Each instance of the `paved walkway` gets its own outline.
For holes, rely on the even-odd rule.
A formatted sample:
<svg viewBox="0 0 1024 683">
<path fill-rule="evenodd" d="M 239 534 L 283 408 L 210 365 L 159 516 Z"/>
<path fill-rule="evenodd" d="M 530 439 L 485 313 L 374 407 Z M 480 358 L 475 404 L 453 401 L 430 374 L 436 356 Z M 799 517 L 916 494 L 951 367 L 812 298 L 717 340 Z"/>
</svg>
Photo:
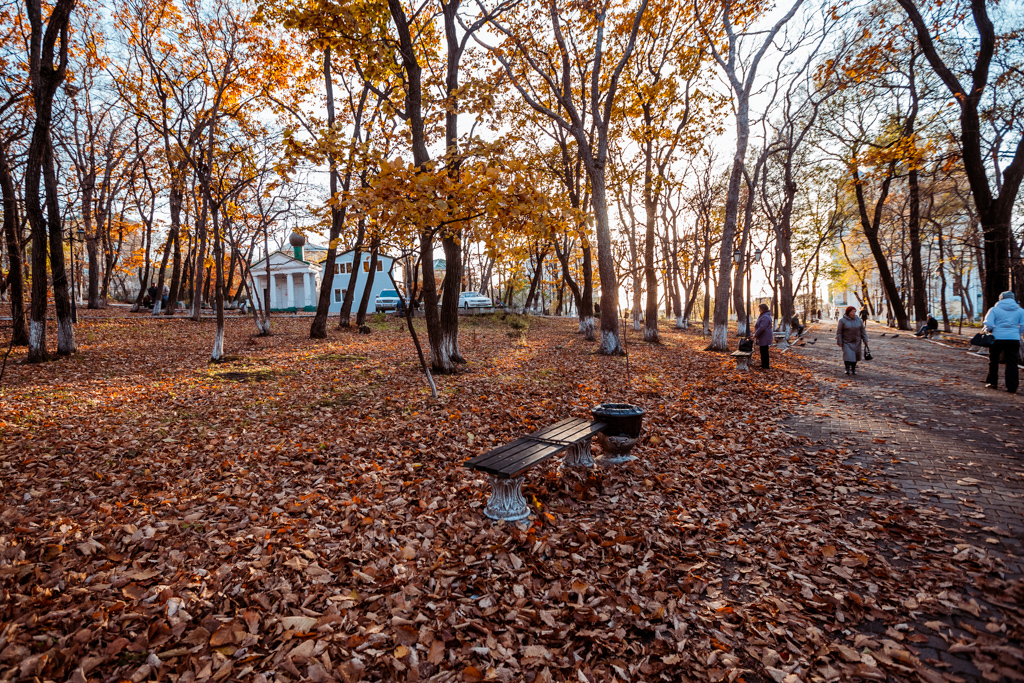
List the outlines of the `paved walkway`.
<svg viewBox="0 0 1024 683">
<path fill-rule="evenodd" d="M 806 359 L 821 380 L 821 392 L 808 402 L 809 413 L 791 418 L 790 427 L 812 438 L 841 443 L 852 449 L 855 461 L 880 470 L 912 500 L 934 504 L 952 516 L 951 527 L 967 538 L 1002 555 L 1013 573 L 1024 571 L 1024 395 L 986 389 L 983 382 L 987 369 L 987 359 L 917 337 L 869 322 L 868 337 L 875 360 L 858 363 L 858 376 L 846 377 L 840 351 L 835 342 L 835 322 L 826 320 L 807 332 L 805 340 L 818 342 L 795 348 L 790 352 Z"/>
</svg>

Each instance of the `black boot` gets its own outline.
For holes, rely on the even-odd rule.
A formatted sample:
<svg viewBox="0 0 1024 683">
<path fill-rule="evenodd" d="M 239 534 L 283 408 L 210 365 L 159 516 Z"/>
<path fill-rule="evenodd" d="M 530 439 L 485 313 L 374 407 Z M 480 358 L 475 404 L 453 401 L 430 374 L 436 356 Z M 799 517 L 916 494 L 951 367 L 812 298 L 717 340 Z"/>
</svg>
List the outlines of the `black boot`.
<svg viewBox="0 0 1024 683">
<path fill-rule="evenodd" d="M 856 367 L 857 363 L 852 361 L 851 366 L 851 375 L 856 375 Z"/>
<path fill-rule="evenodd" d="M 850 375 L 850 362 L 846 361 L 844 361 L 845 369 L 845 373 L 847 376 Z"/>
</svg>

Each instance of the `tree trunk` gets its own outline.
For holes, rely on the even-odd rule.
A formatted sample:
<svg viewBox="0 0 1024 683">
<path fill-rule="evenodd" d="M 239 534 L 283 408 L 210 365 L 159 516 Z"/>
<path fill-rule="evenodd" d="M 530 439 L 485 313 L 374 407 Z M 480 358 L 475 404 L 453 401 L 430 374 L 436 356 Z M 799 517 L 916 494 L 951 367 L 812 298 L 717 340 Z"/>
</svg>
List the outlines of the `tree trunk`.
<svg viewBox="0 0 1024 683">
<path fill-rule="evenodd" d="M 338 205 L 339 193 L 339 173 L 335 155 L 329 154 L 329 181 L 332 200 L 330 207 L 331 211 L 331 223 L 327 256 L 315 315 L 311 323 L 309 335 L 311 339 L 327 339 L 327 322 L 333 286 L 333 281 L 338 252 L 337 248 L 346 215 L 346 205 Z M 331 69 L 331 55 L 330 46 L 324 49 L 324 79 L 329 128 L 333 129 L 336 120 Z M 359 139 L 361 120 L 369 88 L 364 85 L 355 115 L 353 135 L 354 141 Z M 351 181 L 351 169 L 349 168 L 342 183 L 342 191 L 347 192 Z M 352 290 L 352 279 L 350 277 L 348 290 Z M 268 284 L 269 282 L 269 251 L 268 253 Z M 269 312 L 269 302 L 266 307 Z"/>
<path fill-rule="evenodd" d="M 370 252 L 369 268 L 357 312 L 356 322 L 357 326 L 361 327 L 365 325 L 366 317 L 375 276 L 378 260 L 378 242 L 374 239 Z"/>
<path fill-rule="evenodd" d="M 99 292 L 99 275 L 100 271 L 98 247 L 99 234 L 94 225 L 93 218 L 92 186 L 91 181 L 87 179 L 82 189 L 82 217 L 88 262 L 89 275 L 88 280 L 87 308 L 95 310 L 101 308 Z"/>
<path fill-rule="evenodd" d="M 857 169 L 853 170 L 856 197 L 862 228 L 879 271 L 879 276 L 884 288 L 888 302 L 896 318 L 898 329 L 905 330 L 910 329 L 908 317 L 900 295 L 878 236 L 878 227 L 880 223 L 883 209 L 893 175 L 893 161 L 890 165 L 889 172 L 882 183 L 873 216 L 869 218 L 860 175 Z"/>
<path fill-rule="evenodd" d="M 212 203 L 211 210 L 213 229 L 213 249 L 215 278 L 214 289 L 214 303 L 216 311 L 216 330 L 214 343 L 211 355 L 212 362 L 222 360 L 224 353 L 225 320 L 224 309 L 224 300 L 223 249 L 221 236 L 218 223 L 218 207 L 217 203 Z M 210 279 L 207 275 L 207 284 Z"/>
<path fill-rule="evenodd" d="M 59 355 L 73 355 L 77 350 L 75 341 L 72 314 L 72 304 L 65 264 L 63 247 L 64 239 L 63 225 L 59 203 L 59 192 L 54 163 L 52 144 L 48 141 L 45 148 L 43 163 L 43 175 L 47 209 L 50 250 L 50 266 L 54 291 L 54 306 L 57 323 L 58 344 L 57 349 Z"/>
<path fill-rule="evenodd" d="M 728 351 L 728 317 L 731 282 L 729 274 L 738 214 L 740 183 L 742 179 L 748 138 L 747 109 L 745 99 L 741 98 L 741 113 L 737 113 L 737 149 L 735 154 L 727 192 L 719 265 L 719 276 L 716 288 L 713 326 L 708 350 L 723 352 Z"/>
<path fill-rule="evenodd" d="M 12 333 L 11 344 L 15 346 L 27 346 L 30 341 L 25 321 L 24 298 L 24 272 L 22 240 L 18 223 L 18 200 L 6 149 L 0 144 L 0 187 L 3 203 L 3 227 L 8 253 L 9 271 L 7 277 L 7 281 L 12 319 Z"/>
<path fill-rule="evenodd" d="M 435 349 L 431 343 L 431 359 L 441 359 L 440 366 L 436 361 L 433 366 L 436 372 L 452 372 L 457 364 L 466 363 L 459 350 L 458 327 L 459 320 L 458 305 L 461 288 L 462 267 L 461 250 L 456 234 L 442 237 L 442 245 L 446 260 L 444 288 L 441 297 L 439 346 Z"/>
<path fill-rule="evenodd" d="M 171 226 L 169 232 L 169 248 L 173 248 L 172 268 L 167 307 L 163 314 L 170 316 L 175 313 L 181 287 L 181 271 L 180 214 L 183 197 L 182 191 L 172 189 L 170 193 L 170 206 Z M 178 172 L 184 174 L 185 170 L 184 161 Z M 162 294 L 163 283 L 161 279 L 160 293 Z"/>
<path fill-rule="evenodd" d="M 546 249 L 538 249 L 534 255 L 536 264 L 530 287 L 524 306 L 524 312 L 530 307 L 534 298 L 537 293 L 538 287 L 542 278 L 543 268 L 543 264 L 547 251 Z"/>
<path fill-rule="evenodd" d="M 200 322 L 202 305 L 206 299 L 209 282 L 208 277 L 204 278 L 206 271 L 207 225 L 209 205 L 204 196 L 196 228 L 198 240 L 198 247 L 194 259 L 192 288 L 194 292 L 191 317 L 193 321 Z"/>
<path fill-rule="evenodd" d="M 598 269 L 601 282 L 600 320 L 601 334 L 600 344 L 597 352 L 602 355 L 625 355 L 619 337 L 618 320 L 618 282 L 615 271 L 607 205 L 604 168 L 593 164 L 588 164 L 588 173 L 591 177 L 592 193 L 592 204 L 594 215 L 598 249 Z"/>
<path fill-rule="evenodd" d="M 629 275 L 632 285 L 630 312 L 629 318 L 635 331 L 639 331 L 642 327 L 642 322 L 640 317 L 642 293 L 643 288 L 640 280 L 641 268 L 636 239 L 636 222 L 633 218 L 632 211 L 630 211 L 629 224 L 627 235 L 630 253 L 629 270 Z M 625 221 L 620 210 L 620 220 Z"/>
<path fill-rule="evenodd" d="M 939 259 L 938 266 L 938 271 L 940 279 L 940 305 L 943 322 L 943 331 L 947 333 L 951 332 L 951 328 L 948 313 L 946 297 L 947 281 L 945 271 L 945 251 L 942 227 L 940 223 L 936 222 Z"/>
<path fill-rule="evenodd" d="M 658 204 L 658 191 L 653 187 L 654 181 L 652 174 L 648 172 L 648 180 L 645 184 L 645 203 L 646 219 L 644 272 L 647 295 L 644 323 L 644 341 L 650 343 L 660 343 L 658 328 L 658 298 L 657 275 L 655 267 L 655 243 L 656 239 L 655 228 Z M 666 277 L 666 298 L 668 294 Z"/>
<path fill-rule="evenodd" d="M 672 245 L 671 254 L 671 266 L 673 274 L 672 280 L 673 288 L 673 312 L 676 319 L 675 327 L 678 329 L 686 329 L 686 321 L 683 316 L 683 300 L 684 292 L 682 289 L 682 274 L 678 259 L 679 241 L 677 228 L 675 222 L 675 215 L 673 212 L 673 219 L 671 228 L 672 232 L 671 241 Z"/>
<path fill-rule="evenodd" d="M 58 307 L 58 351 L 71 354 L 74 350 L 73 331 L 70 324 L 66 276 L 63 267 L 63 244 L 50 138 L 53 98 L 66 73 L 69 37 L 69 19 L 76 0 L 57 0 L 50 13 L 44 34 L 40 0 L 27 0 L 26 7 L 31 29 L 29 37 L 29 69 L 34 108 L 36 115 L 27 158 L 24 182 L 25 209 L 32 236 L 32 296 L 28 361 L 37 362 L 46 360 L 47 264 L 47 245 L 59 253 L 51 254 L 52 260 L 55 307 Z M 40 200 L 40 181 L 44 170 L 49 219 L 56 224 L 48 226 Z M 59 37 L 58 64 L 54 64 L 54 50 Z"/>
<path fill-rule="evenodd" d="M 339 321 L 338 328 L 343 329 L 350 326 L 351 309 L 354 298 L 355 283 L 358 276 L 358 270 L 361 265 L 362 259 L 362 249 L 365 232 L 365 219 L 360 218 L 358 222 L 357 235 L 353 250 L 352 273 L 348 281 L 348 285 L 342 298 L 342 304 L 339 316 Z M 357 321 L 357 325 L 362 325 L 363 323 Z M 366 286 L 364 286 L 364 293 L 366 290 Z"/>
</svg>

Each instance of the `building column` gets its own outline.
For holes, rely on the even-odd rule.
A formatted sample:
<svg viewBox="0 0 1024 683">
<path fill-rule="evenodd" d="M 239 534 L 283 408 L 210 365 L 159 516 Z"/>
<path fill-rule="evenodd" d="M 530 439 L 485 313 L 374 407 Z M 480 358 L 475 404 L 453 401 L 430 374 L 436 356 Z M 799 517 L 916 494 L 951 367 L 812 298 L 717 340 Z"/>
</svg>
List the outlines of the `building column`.
<svg viewBox="0 0 1024 683">
<path fill-rule="evenodd" d="M 269 292 L 270 304 L 270 309 L 277 309 L 276 284 L 276 274 L 271 274 L 268 281 L 267 288 Z"/>
<path fill-rule="evenodd" d="M 289 308 L 295 308 L 294 282 L 292 273 L 287 273 L 286 276 L 287 298 Z"/>
<path fill-rule="evenodd" d="M 312 299 L 310 291 L 310 273 L 306 271 L 303 275 L 303 307 L 309 306 L 313 305 L 311 299 Z"/>
</svg>

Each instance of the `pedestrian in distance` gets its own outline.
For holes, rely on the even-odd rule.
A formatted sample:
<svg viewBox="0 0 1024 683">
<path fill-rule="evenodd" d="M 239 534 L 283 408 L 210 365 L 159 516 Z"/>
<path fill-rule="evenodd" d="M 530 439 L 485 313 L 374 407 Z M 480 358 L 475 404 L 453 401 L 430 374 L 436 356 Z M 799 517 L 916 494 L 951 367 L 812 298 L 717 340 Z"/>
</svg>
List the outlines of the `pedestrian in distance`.
<svg viewBox="0 0 1024 683">
<path fill-rule="evenodd" d="M 842 348 L 846 375 L 856 375 L 856 363 L 864 358 L 864 350 L 867 346 L 866 325 L 864 321 L 857 316 L 857 312 L 855 306 L 848 306 L 844 315 L 839 321 L 837 328 L 837 345 Z"/>
<path fill-rule="evenodd" d="M 805 326 L 801 324 L 800 319 L 798 314 L 794 313 L 794 314 L 791 320 L 791 328 L 798 337 L 802 337 L 805 329 Z"/>
<path fill-rule="evenodd" d="M 767 304 L 763 303 L 759 305 L 760 315 L 755 324 L 754 333 L 755 343 L 759 346 L 761 363 L 760 368 L 765 370 L 770 369 L 769 354 L 769 348 L 773 340 L 773 321 Z"/>
<path fill-rule="evenodd" d="M 938 321 L 930 314 L 928 314 L 926 322 L 915 335 L 918 337 L 927 336 L 932 331 L 938 331 Z"/>
<path fill-rule="evenodd" d="M 869 312 L 866 305 L 860 310 L 860 319 L 866 324 L 869 317 Z"/>
<path fill-rule="evenodd" d="M 1014 292 L 1006 291 L 1001 294 L 998 302 L 987 313 L 984 320 L 984 327 L 994 336 L 994 342 L 990 349 L 988 374 L 986 380 L 986 387 L 994 389 L 998 388 L 998 379 L 999 365 L 1002 361 L 1006 366 L 1005 375 L 1006 386 L 1009 393 L 1017 393 L 1019 380 L 1018 373 L 1019 354 L 1021 343 L 1021 339 L 1024 334 L 1024 310 L 1016 303 Z"/>
</svg>

